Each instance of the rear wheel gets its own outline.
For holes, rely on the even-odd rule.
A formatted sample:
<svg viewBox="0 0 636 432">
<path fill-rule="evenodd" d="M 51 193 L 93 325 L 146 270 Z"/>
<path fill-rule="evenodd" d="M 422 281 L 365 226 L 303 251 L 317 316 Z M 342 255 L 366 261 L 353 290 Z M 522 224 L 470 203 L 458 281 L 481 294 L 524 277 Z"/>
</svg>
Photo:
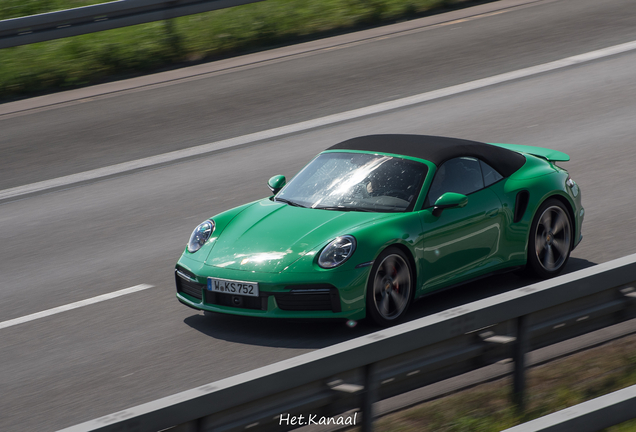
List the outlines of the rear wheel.
<svg viewBox="0 0 636 432">
<path fill-rule="evenodd" d="M 408 258 L 399 248 L 391 247 L 382 252 L 373 265 L 367 287 L 367 310 L 371 319 L 381 326 L 388 326 L 394 324 L 404 317 L 413 296 L 414 284 L 411 267 Z"/>
<path fill-rule="evenodd" d="M 572 225 L 568 211 L 562 202 L 553 198 L 545 201 L 538 210 L 531 226 L 528 253 L 528 268 L 536 275 L 543 278 L 555 276 L 563 270 L 570 255 L 572 243 Z"/>
</svg>

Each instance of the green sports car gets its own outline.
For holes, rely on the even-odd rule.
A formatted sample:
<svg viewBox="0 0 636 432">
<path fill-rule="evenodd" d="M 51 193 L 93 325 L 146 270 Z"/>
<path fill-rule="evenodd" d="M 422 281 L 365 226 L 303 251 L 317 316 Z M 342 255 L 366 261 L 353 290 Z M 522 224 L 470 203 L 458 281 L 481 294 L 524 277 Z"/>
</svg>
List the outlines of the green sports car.
<svg viewBox="0 0 636 432">
<path fill-rule="evenodd" d="M 569 161 L 569 155 L 540 147 L 506 144 L 489 144 L 453 138 L 416 135 L 374 135 L 350 139 L 321 152 L 287 184 L 284 176 L 273 176 L 267 184 L 274 195 L 224 212 L 205 221 L 195 228 L 175 270 L 178 301 L 197 310 L 252 316 L 288 318 L 340 318 L 358 320 L 368 316 L 380 325 L 390 325 L 403 317 L 412 301 L 433 291 L 495 273 L 524 268 L 541 277 L 551 277 L 562 271 L 572 250 L 580 242 L 584 214 L 579 187 L 556 162 Z"/>
</svg>

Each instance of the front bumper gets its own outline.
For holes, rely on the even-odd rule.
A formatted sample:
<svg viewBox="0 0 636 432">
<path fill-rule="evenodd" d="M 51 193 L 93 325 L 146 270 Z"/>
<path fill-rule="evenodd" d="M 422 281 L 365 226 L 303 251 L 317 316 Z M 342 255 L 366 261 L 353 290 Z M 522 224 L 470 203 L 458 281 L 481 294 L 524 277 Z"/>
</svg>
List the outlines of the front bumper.
<svg viewBox="0 0 636 432">
<path fill-rule="evenodd" d="M 213 267 L 190 259 L 186 256 L 182 256 L 175 270 L 175 276 L 178 300 L 185 305 L 198 310 L 238 315 L 277 318 L 340 318 L 358 320 L 365 317 L 365 291 L 370 267 L 347 271 L 330 271 L 307 273 L 259 273 Z M 207 291 L 207 276 L 226 279 L 259 282 L 259 297 L 251 297 Z"/>
</svg>

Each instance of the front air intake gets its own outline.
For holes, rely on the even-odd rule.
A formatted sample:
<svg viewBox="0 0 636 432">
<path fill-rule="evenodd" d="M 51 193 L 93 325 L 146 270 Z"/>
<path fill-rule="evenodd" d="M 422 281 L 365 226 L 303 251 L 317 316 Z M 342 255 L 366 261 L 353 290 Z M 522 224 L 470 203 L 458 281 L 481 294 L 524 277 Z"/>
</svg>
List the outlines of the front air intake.
<svg viewBox="0 0 636 432">
<path fill-rule="evenodd" d="M 199 300 L 202 300 L 202 292 L 204 288 L 205 290 L 205 285 L 197 283 L 194 275 L 186 270 L 178 267 L 175 271 L 175 277 L 177 292 L 180 293 L 186 294 Z"/>
<path fill-rule="evenodd" d="M 316 284 L 314 285 L 299 285 L 285 287 L 291 290 L 287 292 L 280 292 L 275 294 L 276 303 L 280 309 L 291 311 L 322 311 L 329 310 L 333 312 L 340 312 L 341 310 L 339 293 L 337 289 L 331 285 L 327 284 Z"/>
</svg>

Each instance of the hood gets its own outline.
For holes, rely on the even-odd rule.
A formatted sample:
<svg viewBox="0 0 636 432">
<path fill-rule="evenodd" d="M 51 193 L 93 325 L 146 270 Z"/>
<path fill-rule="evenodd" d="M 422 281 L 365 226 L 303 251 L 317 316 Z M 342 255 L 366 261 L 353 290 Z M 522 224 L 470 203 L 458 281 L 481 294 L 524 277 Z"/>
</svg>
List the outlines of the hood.
<svg viewBox="0 0 636 432">
<path fill-rule="evenodd" d="M 207 265 L 231 269 L 264 272 L 280 272 L 309 252 L 340 235 L 349 234 L 354 227 L 389 216 L 391 213 L 345 212 L 294 207 L 283 203 L 273 202 L 267 199 L 256 203 L 237 215 L 223 230 L 214 244 L 206 260 Z"/>
</svg>

